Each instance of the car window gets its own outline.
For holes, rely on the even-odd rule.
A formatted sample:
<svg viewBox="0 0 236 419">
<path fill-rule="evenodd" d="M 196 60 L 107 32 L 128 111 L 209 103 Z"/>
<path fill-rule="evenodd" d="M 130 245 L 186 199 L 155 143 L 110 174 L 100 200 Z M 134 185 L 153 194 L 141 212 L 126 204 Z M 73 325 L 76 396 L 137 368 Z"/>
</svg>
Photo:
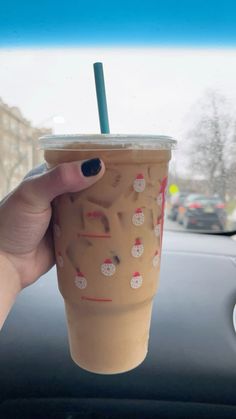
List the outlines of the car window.
<svg viewBox="0 0 236 419">
<path fill-rule="evenodd" d="M 180 231 L 192 230 L 197 231 L 216 231 L 216 224 L 221 231 L 233 231 L 236 227 L 236 165 L 235 161 L 236 149 L 235 113 L 236 103 L 235 77 L 236 67 L 236 35 L 232 8 L 227 8 L 226 2 L 201 1 L 191 7 L 186 7 L 186 2 L 167 1 L 177 20 L 177 24 L 168 20 L 167 5 L 158 7 L 157 2 L 151 1 L 148 8 L 140 1 L 123 2 L 111 9 L 108 2 L 94 3 L 89 12 L 85 3 L 73 4 L 73 14 L 63 5 L 59 6 L 53 1 L 45 5 L 45 12 L 28 5 L 16 4 L 12 15 L 10 3 L 5 2 L 0 33 L 2 41 L 0 52 L 0 168 L 1 177 L 0 192 L 1 198 L 18 184 L 24 175 L 33 167 L 43 162 L 43 154 L 38 148 L 37 139 L 44 134 L 85 133 L 95 133 L 99 132 L 92 67 L 93 62 L 102 61 L 104 66 L 111 131 L 115 133 L 160 134 L 169 135 L 177 139 L 178 143 L 170 164 L 169 184 L 166 197 L 166 211 L 165 228 Z M 224 212 L 224 218 L 210 218 L 198 220 L 195 213 L 195 224 L 191 223 L 190 215 L 184 209 L 185 203 L 198 201 L 203 196 L 218 200 Z M 28 18 L 24 26 L 19 18 L 23 7 Z M 214 19 L 205 20 L 209 13 L 213 13 Z M 204 20 L 205 24 L 203 33 L 201 23 Z"/>
</svg>

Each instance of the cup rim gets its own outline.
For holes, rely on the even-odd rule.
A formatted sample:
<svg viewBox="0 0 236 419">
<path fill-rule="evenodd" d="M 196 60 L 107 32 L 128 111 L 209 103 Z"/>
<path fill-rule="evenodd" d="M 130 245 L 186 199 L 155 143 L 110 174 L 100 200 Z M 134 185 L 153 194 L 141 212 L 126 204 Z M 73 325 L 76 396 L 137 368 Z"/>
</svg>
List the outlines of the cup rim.
<svg viewBox="0 0 236 419">
<path fill-rule="evenodd" d="M 62 134 L 57 135 L 53 134 L 45 135 L 39 138 L 39 148 L 45 150 L 55 150 L 66 149 L 67 145 L 70 145 L 71 143 L 84 144 L 88 143 L 89 145 L 88 150 L 95 150 L 97 146 L 102 146 L 102 150 L 106 150 L 106 145 L 108 150 L 113 149 L 124 150 L 141 149 L 164 150 L 170 150 L 175 148 L 178 142 L 172 137 L 165 135 L 158 135 L 148 134 L 144 135 L 140 134 Z M 83 147 L 83 151 L 87 149 Z"/>
</svg>

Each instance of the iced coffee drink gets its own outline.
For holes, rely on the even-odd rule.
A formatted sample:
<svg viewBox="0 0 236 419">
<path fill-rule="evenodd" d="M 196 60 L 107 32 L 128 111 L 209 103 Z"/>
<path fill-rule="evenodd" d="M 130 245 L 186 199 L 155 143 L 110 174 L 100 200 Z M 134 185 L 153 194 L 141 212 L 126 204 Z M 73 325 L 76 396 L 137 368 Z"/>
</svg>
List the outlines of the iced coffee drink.
<svg viewBox="0 0 236 419">
<path fill-rule="evenodd" d="M 75 193 L 68 193 L 57 197 L 53 203 L 53 224 L 59 288 L 65 302 L 71 355 L 74 361 L 84 369 L 99 373 L 110 374 L 128 371 L 141 363 L 147 354 L 150 323 L 153 299 L 158 287 L 161 256 L 161 246 L 163 230 L 165 196 L 167 183 L 168 165 L 174 140 L 168 137 L 127 136 L 98 135 L 94 136 L 54 136 L 41 138 L 41 144 L 45 151 L 45 158 L 49 168 L 63 162 L 89 159 L 98 157 L 105 162 L 106 171 L 102 179 L 88 189 Z"/>
</svg>

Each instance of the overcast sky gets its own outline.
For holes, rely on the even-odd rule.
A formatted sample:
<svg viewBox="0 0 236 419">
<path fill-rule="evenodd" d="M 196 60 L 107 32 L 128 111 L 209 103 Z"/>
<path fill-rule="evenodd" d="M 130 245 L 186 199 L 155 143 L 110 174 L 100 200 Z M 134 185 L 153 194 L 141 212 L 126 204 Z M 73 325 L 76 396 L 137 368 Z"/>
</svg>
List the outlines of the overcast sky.
<svg viewBox="0 0 236 419">
<path fill-rule="evenodd" d="M 10 106 L 19 106 L 25 118 L 31 120 L 34 125 L 52 126 L 57 133 L 95 133 L 99 131 L 92 63 L 96 61 L 102 61 L 104 66 L 111 133 L 147 133 L 171 135 L 181 141 L 185 138 L 185 133 L 191 107 L 204 93 L 209 88 L 217 89 L 232 101 L 232 106 L 236 105 L 235 75 L 236 71 L 236 49 L 177 49 L 155 48 L 117 48 L 35 49 L 0 49 L 0 98 Z M 54 116 L 64 117 L 64 124 L 58 124 Z"/>
</svg>

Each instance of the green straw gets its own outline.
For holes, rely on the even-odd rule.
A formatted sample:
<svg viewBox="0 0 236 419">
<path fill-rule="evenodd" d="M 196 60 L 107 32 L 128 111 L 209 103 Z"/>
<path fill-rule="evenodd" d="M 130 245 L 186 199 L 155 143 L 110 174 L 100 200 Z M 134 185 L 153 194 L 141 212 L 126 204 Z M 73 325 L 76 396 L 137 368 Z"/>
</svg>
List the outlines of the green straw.
<svg viewBox="0 0 236 419">
<path fill-rule="evenodd" d="M 94 73 L 96 89 L 97 100 L 99 116 L 100 127 L 101 133 L 110 133 L 109 126 L 108 114 L 106 97 L 105 86 L 103 71 L 103 67 L 102 63 L 96 62 L 98 63 L 94 63 Z"/>
</svg>

